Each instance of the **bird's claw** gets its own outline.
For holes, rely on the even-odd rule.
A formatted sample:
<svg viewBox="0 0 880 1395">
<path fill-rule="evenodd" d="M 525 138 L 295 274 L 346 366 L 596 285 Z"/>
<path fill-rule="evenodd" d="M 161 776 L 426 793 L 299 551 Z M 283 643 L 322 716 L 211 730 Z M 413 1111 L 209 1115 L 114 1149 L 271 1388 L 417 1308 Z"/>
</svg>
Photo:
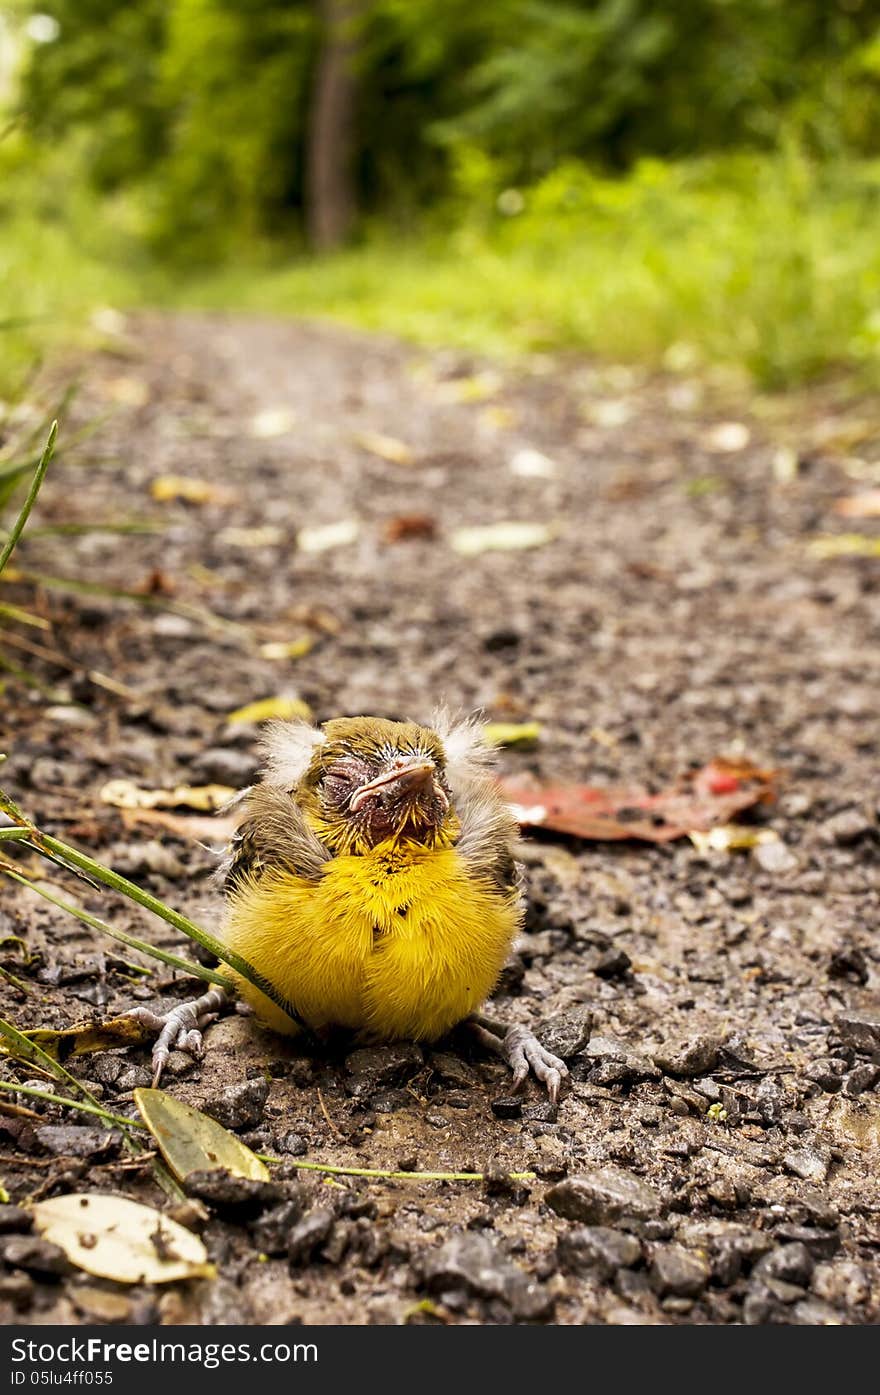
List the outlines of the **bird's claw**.
<svg viewBox="0 0 880 1395">
<path fill-rule="evenodd" d="M 520 1025 L 513 1025 L 506 1033 L 500 1044 L 500 1053 L 509 1066 L 513 1074 L 513 1092 L 522 1088 L 530 1072 L 545 1086 L 551 1103 L 557 1104 L 563 1078 L 568 1075 L 568 1069 L 564 1061 L 544 1048 L 536 1036 L 528 1029 Z"/>
<path fill-rule="evenodd" d="M 173 1049 L 179 1049 L 199 1060 L 203 1053 L 202 1031 L 208 1024 L 216 1019 L 229 1002 L 223 989 L 214 988 L 197 999 L 181 1003 L 166 1013 L 158 1014 L 145 1007 L 134 1008 L 127 1016 L 159 1034 L 152 1049 L 153 1088 L 158 1087 L 163 1070 Z"/>
</svg>

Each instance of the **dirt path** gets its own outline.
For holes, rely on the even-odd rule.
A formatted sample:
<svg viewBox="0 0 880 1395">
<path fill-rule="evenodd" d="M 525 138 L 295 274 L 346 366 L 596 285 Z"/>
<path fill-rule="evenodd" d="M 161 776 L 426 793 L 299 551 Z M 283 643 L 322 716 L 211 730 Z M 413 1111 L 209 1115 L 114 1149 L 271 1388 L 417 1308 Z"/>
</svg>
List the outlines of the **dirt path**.
<svg viewBox="0 0 880 1395">
<path fill-rule="evenodd" d="M 458 1051 L 380 1050 L 367 1060 L 309 1059 L 236 1017 L 211 1028 L 202 1065 L 174 1058 L 168 1088 L 199 1105 L 233 1082 L 256 1081 L 234 1120 L 265 1151 L 375 1168 L 535 1170 L 526 1185 L 301 1181 L 282 1175 L 275 1199 L 292 1203 L 281 1216 L 221 1203 L 204 1231 L 221 1277 L 185 1288 L 118 1290 L 85 1276 L 47 1277 L 46 1260 L 0 1238 L 4 1321 L 251 1321 L 876 1322 L 880 1189 L 877 752 L 880 615 L 877 558 L 812 556 L 814 535 L 872 525 L 836 522 L 831 506 L 880 455 L 863 407 L 826 392 L 786 413 L 758 402 L 747 415 L 717 388 L 570 365 L 502 373 L 328 328 L 253 320 L 142 317 L 107 351 L 83 365 L 77 419 L 113 414 L 56 468 L 35 523 L 142 520 L 154 531 L 29 537 L 16 560 L 23 569 L 95 582 L 104 594 L 37 593 L 75 674 L 33 661 L 54 699 L 9 684 L 4 700 L 5 787 L 44 822 L 211 926 L 218 920 L 208 853 L 191 837 L 127 818 L 98 798 L 110 778 L 152 787 L 249 781 L 258 730 L 226 721 L 243 704 L 280 693 L 304 699 L 319 719 L 357 711 L 426 718 L 437 701 L 543 724 L 537 750 L 505 753 L 506 770 L 568 780 L 656 785 L 718 754 L 742 753 L 786 772 L 780 804 L 761 815 L 782 838 L 753 854 L 531 840 L 528 852 L 529 924 L 498 1010 L 528 1022 L 591 1009 L 594 1026 L 557 1117 L 534 1090 L 511 1119 L 501 1066 Z M 186 991 L 163 972 L 139 987 L 121 957 L 45 902 L 3 890 L 0 930 L 25 940 L 0 944 L 0 961 L 32 990 L 3 989 L 3 1013 L 20 1025 L 59 1025 Z M 12 1199 L 93 1186 L 159 1202 L 148 1168 L 132 1171 L 114 1141 L 0 1115 L 0 1175 Z M 461 558 L 449 544 L 454 528 L 508 519 L 548 522 L 557 533 L 543 548 Z M 73 1067 L 117 1110 L 148 1077 L 143 1052 L 84 1058 Z M 227 494 L 203 505 L 154 501 L 149 485 L 164 474 L 205 479 Z M 84 905 L 167 946 L 180 941 L 121 906 L 68 886 Z M 319 553 L 296 548 L 298 529 L 358 521 L 357 539 Z M 316 643 L 299 659 L 267 658 L 262 646 L 308 636 Z M 412 463 L 382 459 L 366 432 L 404 441 Z M 148 592 L 151 606 L 107 597 L 106 587 Z M 93 670 L 125 688 L 121 697 L 87 676 Z M 8 598 L 34 598 L 24 582 Z"/>
</svg>

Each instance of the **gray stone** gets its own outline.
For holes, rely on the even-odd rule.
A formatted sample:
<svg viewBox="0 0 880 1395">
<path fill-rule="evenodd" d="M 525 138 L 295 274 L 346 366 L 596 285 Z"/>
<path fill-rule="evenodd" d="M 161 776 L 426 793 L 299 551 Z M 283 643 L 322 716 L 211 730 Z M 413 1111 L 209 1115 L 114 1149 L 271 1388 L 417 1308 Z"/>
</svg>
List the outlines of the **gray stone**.
<svg viewBox="0 0 880 1395">
<path fill-rule="evenodd" d="M 0 1257 L 10 1266 L 21 1268 L 40 1275 L 49 1276 L 59 1276 L 69 1273 L 72 1267 L 67 1257 L 59 1247 L 36 1236 L 15 1234 L 0 1237 Z"/>
<path fill-rule="evenodd" d="M 267 1211 L 254 1223 L 252 1233 L 255 1245 L 260 1252 L 270 1255 L 278 1255 L 287 1254 L 291 1236 L 303 1215 L 302 1199 L 299 1197 L 287 1200 Z"/>
<path fill-rule="evenodd" d="M 329 1207 L 315 1207 L 299 1220 L 289 1232 L 287 1243 L 287 1253 L 292 1263 L 299 1264 L 307 1262 L 318 1248 L 326 1242 L 330 1235 L 335 1219 L 334 1213 Z"/>
<path fill-rule="evenodd" d="M 850 846 L 869 836 L 876 836 L 878 830 L 876 820 L 863 809 L 853 806 L 842 811 L 825 822 L 824 831 L 827 840 L 841 846 Z"/>
<path fill-rule="evenodd" d="M 871 1280 L 866 1270 L 856 1262 L 844 1260 L 836 1263 L 823 1262 L 816 1265 L 812 1280 L 812 1288 L 817 1297 L 831 1304 L 838 1304 L 845 1309 L 863 1305 L 868 1302 L 871 1296 Z"/>
<path fill-rule="evenodd" d="M 109 1053 L 100 1053 L 96 1057 L 91 1068 L 96 1079 L 105 1086 L 116 1083 L 120 1075 L 126 1068 L 126 1062 L 123 1057 Z"/>
<path fill-rule="evenodd" d="M 565 1179 L 545 1193 L 544 1199 L 553 1211 L 567 1219 L 598 1225 L 606 1225 L 625 1217 L 646 1220 L 657 1216 L 661 1208 L 661 1198 L 655 1190 L 632 1173 L 614 1166 L 606 1166 L 581 1175 Z"/>
<path fill-rule="evenodd" d="M 849 1098 L 854 1098 L 866 1092 L 874 1089 L 880 1079 L 880 1067 L 867 1062 L 863 1062 L 857 1066 L 843 1078 L 842 1087 L 842 1093 Z"/>
<path fill-rule="evenodd" d="M 233 1130 L 255 1127 L 261 1121 L 269 1091 L 269 1083 L 263 1076 L 227 1086 L 216 1096 L 204 1103 L 203 1110 L 226 1128 Z"/>
<path fill-rule="evenodd" d="M 193 769 L 200 778 L 208 782 L 222 784 L 236 788 L 242 788 L 252 783 L 257 773 L 258 762 L 255 756 L 247 751 L 224 747 L 212 747 L 200 753 L 193 762 Z"/>
<path fill-rule="evenodd" d="M 834 1023 L 842 1044 L 857 1051 L 868 1053 L 880 1050 L 880 1014 L 844 1012 L 837 1015 Z"/>
<path fill-rule="evenodd" d="M 437 1249 L 429 1252 L 422 1261 L 423 1278 L 430 1292 L 441 1293 L 450 1290 L 462 1289 L 478 1297 L 500 1299 L 510 1307 L 515 1317 L 525 1320 L 533 1320 L 547 1316 L 552 1312 L 553 1298 L 502 1252 L 495 1241 L 483 1233 L 465 1232 L 453 1236 Z"/>
<path fill-rule="evenodd" d="M 656 1248 L 651 1263 L 652 1278 L 660 1297 L 669 1296 L 691 1298 L 698 1297 L 707 1286 L 710 1276 L 709 1265 L 702 1256 L 689 1251 L 678 1245 L 673 1244 Z"/>
<path fill-rule="evenodd" d="M 123 1093 L 127 1093 L 139 1088 L 149 1088 L 152 1083 L 152 1075 L 149 1069 L 139 1066 L 129 1066 L 120 1073 L 115 1082 L 117 1090 Z"/>
<path fill-rule="evenodd" d="M 444 1085 L 458 1089 L 467 1089 L 476 1083 L 478 1078 L 472 1067 L 460 1057 L 451 1052 L 432 1052 L 428 1060 L 428 1064 L 434 1078 Z"/>
<path fill-rule="evenodd" d="M 831 1163 L 827 1153 L 814 1148 L 804 1148 L 787 1152 L 783 1158 L 783 1163 L 786 1169 L 794 1175 L 813 1183 L 826 1181 Z"/>
<path fill-rule="evenodd" d="M 808 1297 L 796 1303 L 791 1312 L 791 1321 L 799 1325 L 827 1325 L 832 1326 L 841 1325 L 845 1322 L 843 1316 L 828 1304 L 817 1298 Z"/>
<path fill-rule="evenodd" d="M 805 1078 L 812 1081 L 828 1093 L 833 1093 L 840 1089 L 847 1066 L 846 1061 L 840 1058 L 824 1058 L 810 1064 L 804 1071 Z"/>
<path fill-rule="evenodd" d="M 203 1201 L 220 1213 L 231 1212 L 235 1219 L 257 1214 L 268 1206 L 282 1201 L 286 1197 L 284 1184 L 274 1179 L 260 1180 L 234 1175 L 221 1168 L 215 1168 L 190 1172 L 184 1180 L 184 1188 L 188 1195 Z"/>
<path fill-rule="evenodd" d="M 563 1268 L 575 1273 L 594 1272 L 601 1278 L 610 1278 L 619 1268 L 629 1268 L 637 1264 L 641 1257 L 641 1245 L 635 1237 L 615 1229 L 601 1226 L 578 1226 L 558 1237 L 557 1250 L 560 1263 Z"/>
<path fill-rule="evenodd" d="M 296 1131 L 289 1131 L 280 1137 L 277 1145 L 280 1151 L 291 1156 L 297 1157 L 305 1155 L 308 1150 L 307 1140 Z"/>
<path fill-rule="evenodd" d="M 781 875 L 798 867 L 797 859 L 783 842 L 779 840 L 757 844 L 752 850 L 753 856 L 763 870 L 773 875 Z"/>
<path fill-rule="evenodd" d="M 789 1224 L 785 1224 L 776 1228 L 773 1234 L 774 1241 L 780 1242 L 784 1245 L 797 1244 L 805 1246 L 814 1260 L 831 1258 L 838 1252 L 841 1242 L 840 1233 L 835 1229 Z"/>
<path fill-rule="evenodd" d="M 506 1120 L 520 1119 L 522 1112 L 522 1100 L 516 1096 L 495 1098 L 491 1103 L 491 1109 L 496 1118 Z"/>
<path fill-rule="evenodd" d="M 802 1242 L 792 1242 L 778 1246 L 761 1258 L 755 1266 L 754 1275 L 762 1279 L 777 1279 L 789 1283 L 804 1286 L 808 1285 L 814 1269 L 814 1259 L 808 1248 Z"/>
<path fill-rule="evenodd" d="M 662 1070 L 674 1076 L 693 1077 L 709 1073 L 714 1069 L 717 1063 L 722 1043 L 718 1038 L 707 1035 L 698 1035 L 682 1041 L 665 1043 L 653 1056 L 655 1064 Z"/>
<path fill-rule="evenodd" d="M 345 1060 L 345 1067 L 348 1077 L 347 1088 L 352 1095 L 359 1096 L 370 1093 L 379 1086 L 388 1086 L 403 1083 L 417 1073 L 424 1066 L 424 1054 L 416 1044 L 404 1042 L 381 1046 L 360 1048 L 351 1053 Z"/>
<path fill-rule="evenodd" d="M 32 1228 L 32 1216 L 26 1209 L 13 1204 L 0 1204 L 0 1235 L 29 1232 Z"/>
<path fill-rule="evenodd" d="M 643 1080 L 660 1078 L 660 1071 L 649 1057 L 616 1038 L 595 1035 L 588 1041 L 583 1053 L 588 1059 L 590 1066 L 588 1078 L 593 1083 L 604 1085 L 619 1083 L 631 1083 Z"/>
<path fill-rule="evenodd" d="M 593 1014 L 589 1008 L 580 1006 L 543 1021 L 536 1032 L 539 1040 L 545 1049 L 566 1061 L 583 1050 L 589 1041 Z"/>
<path fill-rule="evenodd" d="M 38 1139 L 47 1150 L 57 1156 L 88 1158 L 104 1152 L 118 1144 L 121 1136 L 118 1131 L 106 1128 L 75 1125 L 46 1125 L 36 1127 L 35 1132 Z"/>
</svg>

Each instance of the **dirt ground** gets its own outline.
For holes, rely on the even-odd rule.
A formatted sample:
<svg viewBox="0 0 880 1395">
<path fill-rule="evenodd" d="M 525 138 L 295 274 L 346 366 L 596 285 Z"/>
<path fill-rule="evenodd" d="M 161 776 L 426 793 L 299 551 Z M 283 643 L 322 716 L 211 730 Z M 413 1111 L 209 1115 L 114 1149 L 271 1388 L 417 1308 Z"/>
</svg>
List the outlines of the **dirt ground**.
<svg viewBox="0 0 880 1395">
<path fill-rule="evenodd" d="M 288 1160 L 264 1195 L 216 1194 L 201 1228 L 220 1277 L 161 1289 L 126 1288 L 67 1271 L 15 1210 L 0 1212 L 0 1308 L 5 1322 L 266 1323 L 872 1323 L 880 1317 L 880 1032 L 878 726 L 880 557 L 817 554 L 815 538 L 879 528 L 836 516 L 833 501 L 880 479 L 880 417 L 833 385 L 791 402 L 750 400 L 726 383 L 538 360 L 512 370 L 324 327 L 253 319 L 141 316 L 77 369 L 81 386 L 61 441 L 79 424 L 99 424 L 60 455 L 16 565 L 45 579 L 3 585 L 3 599 L 41 608 L 53 631 L 6 628 L 61 652 L 72 668 L 6 649 L 53 689 L 51 696 L 10 679 L 3 695 L 3 787 L 40 821 L 214 930 L 221 914 L 203 825 L 150 823 L 100 800 L 112 778 L 152 788 L 250 781 L 259 728 L 227 720 L 242 704 L 281 694 L 305 700 L 318 719 L 361 712 L 426 719 L 437 700 L 499 720 L 540 722 L 539 745 L 502 754 L 506 774 L 661 788 L 687 768 L 737 753 L 783 772 L 778 803 L 743 818 L 775 829 L 780 840 L 746 851 L 701 853 L 690 842 L 597 844 L 546 835 L 526 841 L 527 925 L 494 1007 L 510 1020 L 541 1024 L 574 1055 L 558 1114 L 534 1083 L 512 1104 L 504 1066 L 459 1043 L 313 1056 L 233 1015 L 209 1029 L 201 1064 L 175 1053 L 164 1085 L 187 1102 L 214 1105 L 251 1145 Z M 58 1026 L 191 995 L 192 984 L 157 965 L 146 980 L 131 971 L 133 956 L 9 883 L 2 890 L 0 961 L 29 991 L 2 984 L 2 1014 L 20 1026 Z M 12 1202 L 94 1188 L 165 1206 L 150 1169 L 86 1119 L 18 1097 L 37 1117 L 0 1113 L 0 1176 Z M 115 1111 L 132 1112 L 131 1090 L 150 1081 L 146 1049 L 77 1058 L 70 1066 Z M 548 523 L 554 534 L 542 547 L 461 557 L 450 544 L 455 528 L 510 519 Z M 300 1158 L 364 1168 L 487 1171 L 484 1184 L 347 1179 L 297 1174 Z M 170 928 L 68 879 L 63 894 L 155 943 L 189 951 Z M 167 474 L 209 481 L 221 494 L 206 503 L 154 500 L 150 484 Z M 357 538 L 316 553 L 295 545 L 299 529 L 358 520 Z M 41 526 L 146 520 L 152 531 L 41 533 Z M 310 637 L 315 645 L 300 658 L 268 658 L 264 645 Z M 51 576 L 92 583 L 92 592 L 55 589 Z M 11 1062 L 4 1073 L 24 1082 L 34 1073 Z M 510 1184 L 506 1171 L 533 1170 L 534 1180 Z"/>
</svg>

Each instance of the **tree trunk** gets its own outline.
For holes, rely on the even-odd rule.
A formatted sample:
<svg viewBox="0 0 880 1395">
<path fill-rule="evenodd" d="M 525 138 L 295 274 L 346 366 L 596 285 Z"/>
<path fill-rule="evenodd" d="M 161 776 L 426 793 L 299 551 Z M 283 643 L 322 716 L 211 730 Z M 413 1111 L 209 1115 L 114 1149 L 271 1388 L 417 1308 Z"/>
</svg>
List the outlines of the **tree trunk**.
<svg viewBox="0 0 880 1395">
<path fill-rule="evenodd" d="M 309 120 L 306 186 L 306 226 L 310 243 L 316 251 L 330 251 L 345 242 L 352 228 L 356 211 L 356 198 L 352 167 L 352 142 L 356 89 L 354 62 L 357 44 L 356 21 L 364 0 L 317 0 L 322 33 Z"/>
</svg>

